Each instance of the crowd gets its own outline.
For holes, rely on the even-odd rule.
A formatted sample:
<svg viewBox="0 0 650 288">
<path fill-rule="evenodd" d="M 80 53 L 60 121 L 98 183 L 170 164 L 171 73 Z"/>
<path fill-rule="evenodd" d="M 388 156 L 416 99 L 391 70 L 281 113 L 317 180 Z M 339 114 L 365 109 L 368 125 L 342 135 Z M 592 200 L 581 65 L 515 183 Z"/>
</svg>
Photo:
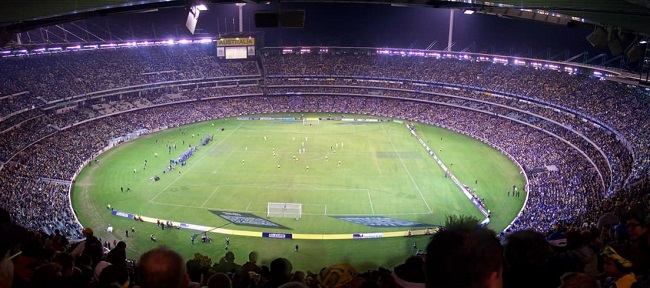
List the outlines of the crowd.
<svg viewBox="0 0 650 288">
<path fill-rule="evenodd" d="M 512 106 L 494 99 L 478 99 L 471 93 L 461 93 L 453 91 L 455 97 L 449 97 L 432 94 L 427 94 L 422 91 L 418 92 L 406 89 L 408 85 L 403 85 L 399 90 L 370 88 L 363 88 L 351 86 L 341 87 L 330 87 L 300 86 L 296 83 L 293 87 L 281 86 L 267 86 L 266 93 L 270 95 L 318 95 L 331 93 L 341 95 L 371 95 L 379 97 L 394 97 L 432 101 L 487 111 L 486 113 L 502 115 L 516 120 L 523 121 L 555 134 L 579 147 L 583 151 L 593 160 L 598 168 L 603 174 L 605 187 L 616 188 L 620 189 L 621 184 L 631 170 L 631 155 L 620 142 L 614 140 L 608 132 L 595 128 L 588 123 L 584 124 L 580 121 L 564 120 L 572 117 L 557 113 L 546 113 L 547 109 L 542 109 L 532 104 Z M 589 139 L 594 142 L 594 146 L 577 133 L 585 134 L 589 132 Z M 603 150 L 604 156 L 600 154 L 599 147 Z M 449 91 L 436 92 L 449 94 Z M 544 118 L 550 119 L 555 122 L 548 121 Z M 616 173 L 610 173 L 612 169 Z M 526 168 L 536 168 L 529 166 Z M 612 166 L 611 170 L 608 165 Z"/>
<path fill-rule="evenodd" d="M 425 102 L 411 102 L 388 98 L 345 97 L 335 96 L 285 96 L 252 96 L 232 98 L 221 98 L 154 107 L 107 117 L 58 132 L 55 137 L 48 137 L 17 154 L 0 173 L 0 178 L 5 183 L 15 183 L 16 187 L 6 185 L 7 193 L 17 190 L 33 190 L 28 183 L 51 179 L 70 180 L 84 162 L 107 145 L 109 140 L 140 129 L 154 130 L 160 127 L 174 127 L 193 122 L 225 117 L 252 114 L 278 112 L 305 112 L 328 111 L 332 113 L 359 113 L 408 119 L 451 129 L 484 141 L 502 149 L 519 161 L 525 167 L 540 167 L 550 164 L 556 165 L 562 172 L 551 172 L 531 178 L 528 205 L 516 224 L 516 229 L 532 227 L 546 230 L 555 221 L 573 221 L 582 217 L 592 207 L 604 198 L 603 189 L 596 170 L 584 157 L 565 143 L 531 127 L 488 114 Z M 5 206 L 13 213 L 26 209 L 26 198 L 11 198 L 18 203 Z M 27 179 L 20 183 L 14 179 Z M 71 226 L 69 222 L 60 226 Z M 430 113 L 433 109 L 438 113 Z"/>
<path fill-rule="evenodd" d="M 551 164 L 560 168 L 561 173 L 531 177 L 529 203 L 517 224 L 524 227 L 548 228 L 552 221 L 576 219 L 604 198 L 602 185 L 593 166 L 565 143 L 532 128 L 485 114 L 449 107 L 436 107 L 437 114 L 430 114 L 432 104 L 416 102 L 404 104 L 398 100 L 380 99 L 365 102 L 363 98 L 340 99 L 335 96 L 319 97 L 303 97 L 275 96 L 271 98 L 238 98 L 211 100 L 237 102 L 266 102 L 265 105 L 217 105 L 232 108 L 229 113 L 215 114 L 199 105 L 192 109 L 190 104 L 158 107 L 129 113 L 126 121 L 123 117 L 110 117 L 58 132 L 56 137 L 47 138 L 17 155 L 2 172 L 9 183 L 14 174 L 36 180 L 45 178 L 70 180 L 81 164 L 103 148 L 109 140 L 139 129 L 155 129 L 159 127 L 172 127 L 188 123 L 216 118 L 254 113 L 314 111 L 373 113 L 378 115 L 410 119 L 448 128 L 494 144 L 519 160 L 524 167 L 542 167 Z M 157 115 L 161 115 L 168 121 L 156 122 Z M 11 168 L 14 161 L 16 166 L 25 167 L 19 170 Z M 252 112 L 246 107 L 258 107 Z M 538 178 L 542 178 L 540 185 L 536 185 Z M 539 190 L 552 190 L 545 193 Z"/>
<path fill-rule="evenodd" d="M 546 104 L 552 108 L 560 108 L 573 113 L 576 121 L 580 121 L 584 118 L 596 120 L 598 125 L 611 127 L 622 135 L 630 144 L 634 154 L 634 163 L 628 181 L 633 182 L 647 178 L 650 173 L 650 159 L 646 152 L 650 145 L 647 115 L 649 107 L 643 99 L 647 98 L 647 92 L 641 88 L 612 81 L 603 81 L 592 75 L 576 74 L 572 75 L 554 70 L 496 64 L 491 62 L 465 61 L 454 59 L 379 55 L 369 50 L 360 50 L 323 54 L 282 54 L 280 49 L 266 49 L 264 63 L 267 84 L 282 84 L 298 77 L 321 76 L 327 79 L 318 83 L 324 85 L 333 84 L 332 77 L 369 78 L 389 80 L 408 83 L 415 81 L 465 88 L 480 87 L 482 90 L 513 99 L 530 100 Z M 364 82 L 358 81 L 339 80 L 339 85 L 354 85 L 359 82 L 366 86 L 382 85 L 376 81 L 370 83 L 366 78 Z"/>
<path fill-rule="evenodd" d="M 107 145 L 109 140 L 142 129 L 155 130 L 162 127 L 175 127 L 199 121 L 251 114 L 286 112 L 316 112 L 369 114 L 410 120 L 447 128 L 483 141 L 511 155 L 526 169 L 555 165 L 560 170 L 529 174 L 528 203 L 503 239 L 529 229 L 548 234 L 587 231 L 595 238 L 614 233 L 615 226 L 606 231 L 597 225 L 600 216 L 607 212 L 616 211 L 625 224 L 625 209 L 647 201 L 647 177 L 650 167 L 647 104 L 639 100 L 642 90 L 616 83 L 553 71 L 456 60 L 381 56 L 364 53 L 328 55 L 266 55 L 263 64 L 267 75 L 262 86 L 252 84 L 182 90 L 166 89 L 88 100 L 75 109 L 55 113 L 31 109 L 1 121 L 0 159 L 6 162 L 0 171 L 0 206 L 8 211 L 15 222 L 32 231 L 38 231 L 41 241 L 59 232 L 60 237 L 79 238 L 81 229 L 69 204 L 70 181 L 81 166 Z M 29 90 L 26 94 L 0 98 L 3 116 L 49 101 L 68 98 L 84 93 L 116 87 L 181 79 L 260 74 L 255 61 L 232 62 L 237 64 L 217 64 L 201 47 L 188 46 L 193 48 L 156 47 L 133 49 L 98 51 L 78 54 L 43 55 L 22 59 L 2 60 L 0 75 L 6 74 L 11 83 L 1 87 L 3 96 Z M 328 79 L 320 80 L 295 79 L 297 75 L 306 75 L 408 79 L 433 83 L 422 85 L 406 81 L 381 81 Z M 188 71 L 173 61 L 196 63 L 207 68 Z M 124 67 L 116 67 L 112 57 L 135 59 Z M 23 59 L 26 68 L 11 74 L 10 68 L 20 64 Z M 36 83 L 32 75 L 44 75 L 43 81 Z M 27 75 L 40 66 L 46 66 L 37 74 Z M 98 117 L 102 120 L 77 124 Z M 161 63 L 151 63 L 157 57 L 162 57 Z M 650 219 L 641 219 L 646 229 Z M 594 244 L 593 251 L 605 248 Z M 601 244 L 613 240 L 607 237 Z M 584 155 L 570 145 L 575 145 Z"/>
<path fill-rule="evenodd" d="M 650 288 L 650 244 L 648 207 L 633 206 L 622 214 L 606 213 L 599 218 L 597 224 L 591 227 L 571 228 L 559 224 L 546 234 L 529 229 L 501 235 L 480 225 L 479 220 L 463 216 L 448 216 L 445 225 L 432 235 L 408 237 L 427 237 L 425 253 L 405 254 L 403 263 L 393 267 L 382 267 L 360 272 L 349 263 L 326 264 L 318 271 L 295 269 L 287 254 L 271 260 L 267 266 L 260 262 L 267 250 L 260 246 L 258 251 L 251 251 L 246 262 L 238 261 L 233 252 L 227 251 L 223 256 L 194 254 L 194 258 L 187 260 L 174 250 L 161 245 L 142 254 L 137 261 L 129 260 L 126 242 L 114 240 L 112 245 L 97 238 L 91 228 L 83 228 L 81 241 L 73 243 L 58 230 L 48 233 L 41 231 L 30 231 L 15 223 L 7 211 L 0 209 L 0 281 L 0 287 L 60 287 L 81 288 L 90 287 L 193 288 L 197 287 L 218 288 L 322 288 L 326 287 L 367 288 L 427 287 L 436 288 L 517 288 L 521 287 L 542 288 Z M 295 253 L 306 253 L 296 245 Z M 220 258 L 213 265 L 212 257 Z"/>
<path fill-rule="evenodd" d="M 260 75 L 259 69 L 255 61 L 217 61 L 213 46 L 206 44 L 188 44 L 186 45 L 165 45 L 84 51 L 36 55 L 2 59 L 0 67 L 0 117 L 4 117 L 14 112 L 33 107 L 40 107 L 49 102 L 78 97 L 91 92 L 130 86 L 179 80 L 251 75 Z M 9 96 L 24 92 L 28 93 L 15 96 Z"/>
</svg>

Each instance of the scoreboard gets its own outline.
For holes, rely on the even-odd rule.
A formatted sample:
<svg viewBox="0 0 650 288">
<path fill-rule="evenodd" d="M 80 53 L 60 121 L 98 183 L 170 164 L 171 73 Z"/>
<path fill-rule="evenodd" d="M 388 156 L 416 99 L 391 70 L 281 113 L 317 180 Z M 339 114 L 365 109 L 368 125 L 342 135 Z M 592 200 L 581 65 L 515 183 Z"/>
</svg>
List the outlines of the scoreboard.
<svg viewBox="0 0 650 288">
<path fill-rule="evenodd" d="M 222 38 L 217 40 L 217 58 L 234 59 L 244 59 L 255 56 L 255 38 L 248 37 L 246 38 Z"/>
</svg>

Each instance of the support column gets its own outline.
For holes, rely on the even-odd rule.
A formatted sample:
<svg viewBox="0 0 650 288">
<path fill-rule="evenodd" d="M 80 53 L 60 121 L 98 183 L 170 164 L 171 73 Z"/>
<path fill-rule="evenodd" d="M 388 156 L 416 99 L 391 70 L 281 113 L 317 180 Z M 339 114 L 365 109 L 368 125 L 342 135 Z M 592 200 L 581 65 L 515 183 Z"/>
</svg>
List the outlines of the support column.
<svg viewBox="0 0 650 288">
<path fill-rule="evenodd" d="M 448 42 L 447 48 L 445 50 L 450 52 L 453 44 L 453 34 L 454 16 L 454 10 L 452 9 L 450 9 L 449 27 Z"/>
<path fill-rule="evenodd" d="M 245 3 L 236 3 L 239 9 L 239 32 L 243 32 L 243 6 L 247 4 Z"/>
</svg>

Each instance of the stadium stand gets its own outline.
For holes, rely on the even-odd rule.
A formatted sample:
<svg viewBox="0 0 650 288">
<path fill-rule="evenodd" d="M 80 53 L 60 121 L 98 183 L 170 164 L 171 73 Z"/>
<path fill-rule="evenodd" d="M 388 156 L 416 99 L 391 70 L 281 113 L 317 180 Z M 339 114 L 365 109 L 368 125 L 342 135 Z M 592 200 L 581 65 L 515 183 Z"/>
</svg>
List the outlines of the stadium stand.
<svg viewBox="0 0 650 288">
<path fill-rule="evenodd" d="M 647 210 L 648 204 L 647 192 L 650 164 L 648 107 L 643 89 L 587 75 L 477 61 L 380 55 L 369 50 L 355 50 L 324 54 L 282 54 L 279 50 L 265 49 L 262 61 L 220 62 L 201 45 L 138 47 L 18 57 L 0 60 L 0 160 L 4 163 L 0 172 L 0 204 L 17 224 L 33 231 L 23 245 L 24 256 L 45 263 L 45 259 L 32 251 L 45 248 L 44 240 L 61 243 L 63 238 L 77 239 L 82 237 L 82 229 L 70 207 L 68 191 L 75 173 L 113 138 L 141 129 L 154 130 L 212 119 L 249 114 L 285 112 L 317 112 L 370 114 L 411 120 L 447 128 L 480 140 L 512 156 L 528 174 L 528 202 L 509 230 L 501 232 L 506 256 L 517 245 L 506 242 L 511 237 L 549 238 L 541 247 L 554 246 L 540 269 L 550 280 L 549 287 L 558 287 L 561 275 L 549 262 L 566 264 L 561 272 L 583 272 L 594 254 L 613 242 L 623 245 L 617 256 L 635 261 L 634 272 L 646 285 L 650 257 Z M 403 280 L 410 275 L 393 275 L 385 269 L 359 274 L 350 267 L 340 268 L 350 279 L 376 283 Z M 311 287 L 323 286 L 329 268 L 318 274 L 308 273 L 303 283 Z M 605 212 L 615 212 L 622 220 L 606 230 L 598 223 Z M 505 258 L 505 283 L 518 283 L 521 279 L 512 278 L 512 267 L 517 259 Z M 34 271 L 34 278 L 20 276 L 17 283 L 36 283 L 45 275 Z M 556 165 L 562 172 L 538 170 L 548 164 Z M 614 238 L 614 231 L 628 231 L 627 238 Z M 535 229 L 535 235 L 521 235 L 525 229 Z M 47 244 L 57 250 L 65 250 L 65 245 Z M 575 255 L 585 256 L 573 267 Z M 632 215 L 628 213 L 630 207 L 641 209 Z M 568 237 L 578 232 L 582 237 Z M 618 275 L 607 275 L 615 281 Z M 77 287 L 87 287 L 86 281 Z"/>
</svg>

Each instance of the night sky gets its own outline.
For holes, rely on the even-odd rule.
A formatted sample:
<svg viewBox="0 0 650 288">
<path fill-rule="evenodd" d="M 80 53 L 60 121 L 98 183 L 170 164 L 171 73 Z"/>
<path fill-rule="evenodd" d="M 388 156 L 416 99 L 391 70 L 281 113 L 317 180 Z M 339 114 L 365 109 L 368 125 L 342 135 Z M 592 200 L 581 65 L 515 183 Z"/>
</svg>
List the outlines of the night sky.
<svg viewBox="0 0 650 288">
<path fill-rule="evenodd" d="M 281 10 L 300 9 L 305 10 L 305 28 L 255 28 L 253 16 L 256 11 L 279 11 L 278 3 L 269 5 L 257 5 L 247 4 L 244 8 L 244 31 L 260 31 L 264 33 L 264 46 L 333 46 L 406 48 L 423 49 L 436 40 L 438 42 L 432 49 L 443 50 L 447 45 L 449 10 L 424 7 L 395 7 L 385 4 L 282 3 Z M 593 55 L 607 51 L 594 49 L 584 38 L 593 31 L 580 28 L 572 28 L 538 22 L 500 18 L 495 16 L 476 14 L 467 16 L 456 10 L 454 20 L 454 51 L 459 51 L 469 47 L 471 51 L 525 56 L 544 57 L 570 50 L 570 54 L 574 55 L 584 51 L 590 51 Z M 187 13 L 184 9 L 166 9 L 158 12 L 109 16 L 104 18 L 95 18 L 88 20 L 106 26 L 103 22 L 127 26 L 137 34 L 146 35 L 155 29 L 157 38 L 171 37 L 176 38 L 188 37 L 189 34 L 184 26 Z M 222 33 L 238 31 L 238 8 L 233 4 L 211 4 L 210 10 L 201 12 L 196 33 L 200 35 L 213 36 Z M 120 31 L 113 28 L 113 34 Z"/>
</svg>

